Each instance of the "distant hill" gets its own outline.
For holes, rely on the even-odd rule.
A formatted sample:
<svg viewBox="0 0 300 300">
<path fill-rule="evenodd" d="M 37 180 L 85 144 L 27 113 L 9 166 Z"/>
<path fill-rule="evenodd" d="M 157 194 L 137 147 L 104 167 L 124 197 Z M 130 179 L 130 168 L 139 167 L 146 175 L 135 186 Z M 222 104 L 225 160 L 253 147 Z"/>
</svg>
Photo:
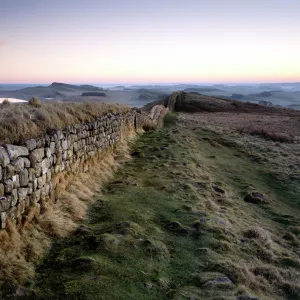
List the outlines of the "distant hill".
<svg viewBox="0 0 300 300">
<path fill-rule="evenodd" d="M 186 92 L 195 92 L 199 93 L 208 92 L 222 92 L 223 90 L 217 88 L 209 87 L 204 87 L 202 88 L 198 87 L 196 88 L 188 88 L 183 90 Z"/>
<path fill-rule="evenodd" d="M 88 90 L 103 90 L 103 88 L 96 87 L 91 85 L 74 85 L 62 83 L 54 82 L 47 88 L 58 89 L 66 89 L 83 90 L 81 89 Z"/>
<path fill-rule="evenodd" d="M 155 100 L 159 99 L 163 99 L 167 97 L 169 94 L 165 92 L 158 90 L 154 90 L 142 88 L 140 89 L 138 89 L 137 92 L 138 93 L 140 94 L 138 98 L 138 100 L 147 101 Z"/>
<path fill-rule="evenodd" d="M 17 90 L 10 90 L 8 91 L 0 90 L 0 97 L 5 97 L 22 99 L 27 100 L 32 96 L 36 96 L 43 100 L 52 99 L 56 99 L 63 100 L 64 98 L 68 98 L 82 95 L 82 93 L 103 91 L 103 88 L 96 87 L 91 85 L 76 85 L 54 82 L 48 86 L 41 86 L 29 87 Z"/>
</svg>

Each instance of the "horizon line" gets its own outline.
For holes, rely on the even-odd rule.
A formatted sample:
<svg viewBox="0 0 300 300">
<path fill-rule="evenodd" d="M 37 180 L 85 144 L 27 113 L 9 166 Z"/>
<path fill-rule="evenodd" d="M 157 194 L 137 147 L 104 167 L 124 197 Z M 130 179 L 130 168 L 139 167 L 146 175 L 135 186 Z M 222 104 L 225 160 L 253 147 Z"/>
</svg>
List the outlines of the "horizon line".
<svg viewBox="0 0 300 300">
<path fill-rule="evenodd" d="M 238 85 L 247 84 L 245 85 L 254 84 L 295 84 L 300 83 L 300 78 L 299 81 L 252 81 L 234 82 L 236 81 L 228 82 L 223 82 L 219 81 L 215 82 L 204 82 L 186 81 L 164 82 L 133 82 L 135 81 L 129 82 L 90 82 L 82 81 L 84 82 L 74 81 L 62 81 L 42 82 L 0 82 L 0 85 L 14 85 L 18 84 L 23 85 L 50 85 L 54 83 L 68 84 L 73 85 L 114 85 L 118 86 L 123 85 L 182 85 L 186 85 L 190 84 L 197 85 Z"/>
</svg>

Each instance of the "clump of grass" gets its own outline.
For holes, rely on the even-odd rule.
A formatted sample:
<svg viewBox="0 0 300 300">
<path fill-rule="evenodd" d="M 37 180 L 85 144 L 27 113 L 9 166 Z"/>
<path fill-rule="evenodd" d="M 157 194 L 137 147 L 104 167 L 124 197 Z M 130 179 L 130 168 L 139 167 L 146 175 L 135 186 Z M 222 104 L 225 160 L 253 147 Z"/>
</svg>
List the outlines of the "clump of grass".
<svg viewBox="0 0 300 300">
<path fill-rule="evenodd" d="M 2 107 L 9 106 L 10 106 L 11 103 L 10 102 L 8 99 L 4 99 L 1 105 Z"/>
<path fill-rule="evenodd" d="M 143 123 L 143 130 L 146 132 L 152 131 L 156 129 L 156 127 L 152 120 L 149 119 L 149 120 L 145 118 L 145 119 Z"/>
<path fill-rule="evenodd" d="M 42 104 L 39 98 L 37 97 L 33 97 L 29 100 L 28 104 L 36 108 L 38 108 L 42 106 Z"/>
<path fill-rule="evenodd" d="M 258 239 L 262 241 L 268 241 L 270 240 L 270 236 L 269 232 L 260 227 L 255 227 L 250 229 L 245 232 L 245 236 L 252 239 Z"/>
<path fill-rule="evenodd" d="M 8 221 L 6 231 L 1 231 L 0 234 L 1 245 L 0 254 L 0 267 L 1 271 L 0 276 L 0 280 L 13 282 L 14 283 L 23 283 L 25 278 L 31 278 L 34 274 L 34 264 L 39 258 L 44 249 L 49 245 L 49 241 L 43 232 L 38 230 L 32 225 L 21 231 L 22 232 L 17 231 L 12 222 Z"/>
<path fill-rule="evenodd" d="M 164 126 L 167 127 L 171 127 L 175 125 L 176 123 L 177 117 L 176 113 L 168 112 L 165 116 L 163 120 Z"/>
</svg>

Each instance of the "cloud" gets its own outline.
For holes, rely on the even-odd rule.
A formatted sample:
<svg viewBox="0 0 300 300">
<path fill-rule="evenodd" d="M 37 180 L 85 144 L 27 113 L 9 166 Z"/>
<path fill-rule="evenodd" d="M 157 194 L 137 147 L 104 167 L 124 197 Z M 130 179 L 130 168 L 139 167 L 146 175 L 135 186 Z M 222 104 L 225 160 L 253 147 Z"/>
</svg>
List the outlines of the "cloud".
<svg viewBox="0 0 300 300">
<path fill-rule="evenodd" d="M 0 39 L 0 47 L 7 45 L 6 44 L 6 42 L 5 41 L 1 41 Z"/>
</svg>

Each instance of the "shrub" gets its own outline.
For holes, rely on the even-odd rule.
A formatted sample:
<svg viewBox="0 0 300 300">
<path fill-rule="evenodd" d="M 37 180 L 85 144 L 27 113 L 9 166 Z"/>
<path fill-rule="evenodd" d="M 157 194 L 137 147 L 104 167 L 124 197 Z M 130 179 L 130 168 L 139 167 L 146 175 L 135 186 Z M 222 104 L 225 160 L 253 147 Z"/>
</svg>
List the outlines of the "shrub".
<svg viewBox="0 0 300 300">
<path fill-rule="evenodd" d="M 37 97 L 33 97 L 29 100 L 28 104 L 37 108 L 41 107 L 42 104 L 41 103 L 40 99 Z"/>
<path fill-rule="evenodd" d="M 144 131 L 148 132 L 156 129 L 156 127 L 154 123 L 153 122 L 153 121 L 146 119 L 144 120 L 143 129 Z"/>
<path fill-rule="evenodd" d="M 163 122 L 164 122 L 164 126 L 167 127 L 171 127 L 175 125 L 177 120 L 177 116 L 176 113 L 174 113 L 168 112 L 165 116 Z"/>
<path fill-rule="evenodd" d="M 6 106 L 11 104 L 9 100 L 8 99 L 4 99 L 2 103 L 3 106 Z"/>
</svg>

